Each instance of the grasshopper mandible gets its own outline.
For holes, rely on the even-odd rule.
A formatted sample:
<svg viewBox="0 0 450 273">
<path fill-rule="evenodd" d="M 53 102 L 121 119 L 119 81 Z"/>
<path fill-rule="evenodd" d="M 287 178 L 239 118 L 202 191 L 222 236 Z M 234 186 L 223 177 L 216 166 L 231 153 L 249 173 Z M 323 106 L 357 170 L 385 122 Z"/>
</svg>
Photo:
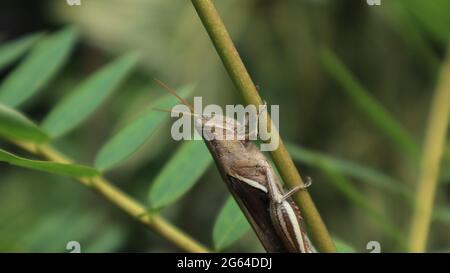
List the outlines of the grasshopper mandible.
<svg viewBox="0 0 450 273">
<path fill-rule="evenodd" d="M 195 114 L 192 106 L 169 87 L 157 79 L 156 82 L 173 95 L 184 105 L 188 107 L 192 112 L 181 112 L 177 114 L 187 114 L 193 116 L 196 130 L 203 138 L 227 186 L 250 223 L 266 251 L 271 252 L 290 252 L 309 253 L 316 252 L 308 238 L 299 209 L 291 199 L 290 196 L 297 191 L 301 190 L 310 185 L 310 180 L 303 186 L 297 187 L 285 193 L 278 177 L 264 154 L 250 140 L 250 136 L 258 132 L 245 132 L 245 126 L 233 118 L 219 115 L 208 116 Z M 259 109 L 258 115 L 266 115 L 266 106 Z M 223 136 L 232 134 L 232 140 Z"/>
</svg>

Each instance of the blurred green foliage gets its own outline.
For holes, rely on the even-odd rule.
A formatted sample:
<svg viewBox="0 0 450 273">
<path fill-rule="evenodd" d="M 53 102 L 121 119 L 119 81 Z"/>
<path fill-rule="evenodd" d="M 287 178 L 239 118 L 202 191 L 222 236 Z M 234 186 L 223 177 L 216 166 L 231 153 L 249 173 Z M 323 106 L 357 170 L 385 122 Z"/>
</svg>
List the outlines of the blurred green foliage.
<svg viewBox="0 0 450 273">
<path fill-rule="evenodd" d="M 302 174 L 313 178 L 312 195 L 341 252 L 366 252 L 367 241 L 380 241 L 382 251 L 403 251 L 403 239 L 407 234 L 421 142 L 431 96 L 450 33 L 450 2 L 446 0 L 401 0 L 383 1 L 380 7 L 369 7 L 364 1 L 231 0 L 215 2 L 263 98 L 270 104 L 280 104 L 280 130 Z M 165 93 L 151 81 L 155 76 L 175 87 L 196 82 L 194 94 L 203 96 L 204 103 L 224 104 L 241 102 L 189 1 L 139 0 L 122 1 L 112 0 L 83 1 L 82 6 L 74 8 L 56 0 L 42 2 L 40 25 L 49 25 L 49 29 L 26 30 L 9 38 L 7 26 L 2 36 L 10 39 L 0 45 L 0 66 L 1 70 L 0 101 L 18 109 L 44 128 L 51 137 L 60 136 L 53 144 L 82 164 L 89 165 L 93 162 L 112 181 L 131 195 L 149 205 L 154 202 L 163 215 L 198 240 L 217 249 L 227 251 L 263 251 L 240 214 L 215 168 L 209 168 L 205 151 L 191 151 L 188 158 L 177 149 L 188 149 L 170 139 L 170 128 L 164 114 L 147 111 Z M 97 196 L 66 178 L 17 168 L 0 163 L 0 251 L 65 252 L 68 241 L 80 241 L 83 252 L 98 251 L 166 252 L 178 250 Z M 435 218 L 430 236 L 430 250 L 449 249 L 450 165 L 450 144 L 443 165 L 442 183 L 437 196 Z M 24 117 L 0 109 L 0 123 L 13 120 L 25 137 L 42 137 Z M 117 57 L 131 51 L 140 53 L 138 68 L 130 69 L 135 60 Z M 5 140 L 0 148 L 31 158 Z M 198 168 L 192 175 L 166 170 L 178 162 L 187 168 L 175 168 L 184 172 Z M 8 132 L 10 127 L 0 126 L 0 132 Z M 165 191 L 174 189 L 171 196 Z"/>
</svg>

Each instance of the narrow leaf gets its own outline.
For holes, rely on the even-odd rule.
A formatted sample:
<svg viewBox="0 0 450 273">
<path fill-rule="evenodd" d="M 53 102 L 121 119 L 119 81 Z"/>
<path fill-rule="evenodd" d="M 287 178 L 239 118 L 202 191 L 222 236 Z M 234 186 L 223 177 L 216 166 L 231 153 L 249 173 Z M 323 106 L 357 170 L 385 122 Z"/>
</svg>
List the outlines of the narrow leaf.
<svg viewBox="0 0 450 273">
<path fill-rule="evenodd" d="M 431 2 L 427 1 L 417 0 L 403 0 L 401 2 L 404 8 L 410 12 L 410 14 L 414 16 L 415 21 L 419 23 L 418 27 L 427 31 L 427 34 L 436 41 L 440 43 L 445 46 L 448 42 L 448 39 L 450 35 L 450 21 L 448 15 L 448 10 L 450 10 L 450 2 L 446 0 L 435 0 Z"/>
<path fill-rule="evenodd" d="M 167 113 L 159 112 L 154 110 L 153 108 L 158 108 L 169 109 L 178 103 L 177 99 L 169 95 L 167 95 L 153 104 L 146 111 L 122 129 L 107 142 L 100 150 L 95 160 L 95 166 L 102 171 L 108 170 L 118 165 L 124 161 L 139 149 L 152 135 L 161 124 L 163 120 L 171 116 Z M 181 89 L 179 95 L 186 98 L 192 89 L 191 87 L 186 87 Z"/>
<path fill-rule="evenodd" d="M 404 198 L 408 205 L 413 205 L 413 199 L 410 190 L 404 186 L 398 181 L 376 170 L 358 164 L 354 162 L 349 161 L 323 154 L 301 147 L 298 145 L 290 143 L 285 143 L 294 160 L 323 170 L 324 167 L 328 169 L 357 179 L 358 182 L 367 183 L 380 189 L 399 194 Z M 443 210 L 436 208 L 436 214 L 434 215 L 434 219 L 445 223 L 450 223 L 450 212 L 445 219 L 445 213 L 441 213 L 446 210 Z M 445 173 L 441 176 L 445 179 Z M 350 186 L 352 184 L 346 183 Z M 354 191 L 358 191 L 355 188 Z"/>
<path fill-rule="evenodd" d="M 213 232 L 213 238 L 214 248 L 219 251 L 224 249 L 230 246 L 238 240 L 250 229 L 250 225 L 240 209 L 234 198 L 230 196 L 225 203 L 220 212 L 215 222 Z"/>
<path fill-rule="evenodd" d="M 429 71 L 431 75 L 435 75 L 439 66 L 439 58 L 429 42 L 428 37 L 420 27 L 418 27 L 417 21 L 408 10 L 412 1 L 407 0 L 405 1 L 390 1 L 386 3 L 394 18 L 393 25 L 396 29 L 396 33 L 403 42 L 405 46 L 411 50 L 411 54 L 422 60 Z"/>
<path fill-rule="evenodd" d="M 150 204 L 153 209 L 159 209 L 175 201 L 190 189 L 206 170 L 213 160 L 203 141 L 197 140 L 191 140 L 182 144 L 175 154 L 165 166 L 156 178 L 150 189 L 149 196 Z"/>
<path fill-rule="evenodd" d="M 32 122 L 20 113 L 15 110 L 1 104 L 0 105 L 0 135 L 8 139 L 13 140 L 23 140 L 32 142 L 36 143 L 40 143 L 44 142 L 48 140 L 48 136 L 39 128 Z"/>
<path fill-rule="evenodd" d="M 20 167 L 51 173 L 61 175 L 73 177 L 94 177 L 99 175 L 98 171 L 90 167 L 73 164 L 65 164 L 48 161 L 43 161 L 26 159 L 15 155 L 4 150 L 0 149 L 0 161 L 9 163 L 9 164 Z"/>
<path fill-rule="evenodd" d="M 42 33 L 33 33 L 19 38 L 12 41 L 7 42 L 0 46 L 0 70 L 7 66 L 16 60 L 21 56 L 33 45 L 42 37 Z"/>
<path fill-rule="evenodd" d="M 376 126 L 402 151 L 407 155 L 417 160 L 419 159 L 420 151 L 418 146 L 409 134 L 384 108 L 376 99 L 372 97 L 368 91 L 360 84 L 334 53 L 328 50 L 324 50 L 322 53 L 322 61 L 329 74 L 341 85 L 342 89 L 349 96 L 356 107 L 358 107 L 361 112 L 365 114 L 370 121 Z"/>
<path fill-rule="evenodd" d="M 398 181 L 391 177 L 374 169 L 360 165 L 355 162 L 353 162 L 339 158 L 334 157 L 304 148 L 295 144 L 287 143 L 286 145 L 294 160 L 308 165 L 320 168 L 324 166 L 328 168 L 346 175 L 356 178 L 358 182 L 367 183 L 380 189 L 398 194 L 410 200 L 412 197 L 410 190 Z"/>
<path fill-rule="evenodd" d="M 332 170 L 323 165 L 322 170 L 327 177 L 326 181 L 330 182 L 333 187 L 337 190 L 356 207 L 360 209 L 381 228 L 386 235 L 394 239 L 399 245 L 404 246 L 406 241 L 403 234 L 396 226 L 392 224 L 386 216 L 379 212 L 377 208 L 373 206 L 365 196 L 353 186 L 349 180 L 338 172 Z"/>
<path fill-rule="evenodd" d="M 80 124 L 90 116 L 99 106 L 117 87 L 129 73 L 137 60 L 137 54 L 128 54 L 118 59 L 96 72 L 85 81 L 80 84 L 76 89 L 51 111 L 42 124 L 43 129 L 53 137 L 59 137 L 68 132 Z"/>
<path fill-rule="evenodd" d="M 0 102 L 12 107 L 18 106 L 46 85 L 60 69 L 66 61 L 73 46 L 77 35 L 76 31 L 72 28 L 67 28 L 41 40 L 34 46 L 32 50 L 17 68 L 5 79 L 0 87 Z"/>
</svg>

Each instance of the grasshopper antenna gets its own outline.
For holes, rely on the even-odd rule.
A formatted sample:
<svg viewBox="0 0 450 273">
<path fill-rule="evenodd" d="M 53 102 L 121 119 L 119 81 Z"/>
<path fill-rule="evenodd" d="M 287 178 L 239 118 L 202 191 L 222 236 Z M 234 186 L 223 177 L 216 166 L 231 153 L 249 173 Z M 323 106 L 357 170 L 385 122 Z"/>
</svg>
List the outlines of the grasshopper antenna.
<svg viewBox="0 0 450 273">
<path fill-rule="evenodd" d="M 180 96 L 179 96 L 175 90 L 171 88 L 167 85 L 161 81 L 155 78 L 154 77 L 155 82 L 171 94 L 175 96 L 180 102 L 188 107 L 193 112 L 194 112 L 194 108 L 193 107 L 188 101 L 184 99 Z"/>
<path fill-rule="evenodd" d="M 151 108 L 156 111 L 163 112 L 171 113 L 173 112 L 181 114 L 185 114 L 191 116 L 199 116 L 198 114 L 190 113 L 192 112 L 177 111 L 166 109 L 165 109 L 154 107 L 155 108 Z"/>
</svg>

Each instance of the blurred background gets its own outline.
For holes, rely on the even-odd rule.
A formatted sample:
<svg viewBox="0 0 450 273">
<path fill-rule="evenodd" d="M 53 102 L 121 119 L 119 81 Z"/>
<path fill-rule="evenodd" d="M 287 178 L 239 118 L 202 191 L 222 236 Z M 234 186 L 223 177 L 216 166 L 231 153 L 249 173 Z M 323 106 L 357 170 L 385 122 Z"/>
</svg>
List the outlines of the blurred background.
<svg viewBox="0 0 450 273">
<path fill-rule="evenodd" d="M 431 98 L 447 48 L 450 31 L 450 0 L 381 0 L 381 6 L 369 6 L 366 1 L 298 0 L 228 0 L 215 3 L 262 97 L 270 104 L 280 104 L 280 130 L 303 176 L 309 176 L 314 180 L 310 192 L 334 238 L 360 252 L 366 252 L 367 241 L 379 241 L 383 251 L 402 251 L 402 237 L 407 237 L 412 212 L 410 195 L 417 181 L 418 165 L 413 152 L 409 152 L 376 122 L 379 112 L 371 110 L 357 99 L 367 95 L 389 115 L 414 144 L 418 152 L 423 141 Z M 69 60 L 42 92 L 21 108 L 33 121 L 40 122 L 55 104 L 91 73 L 121 54 L 131 51 L 140 52 L 139 66 L 107 101 L 86 123 L 55 143 L 61 150 L 85 164 L 91 164 L 100 148 L 120 127 L 143 109 L 154 98 L 164 93 L 152 81 L 157 77 L 172 86 L 196 84 L 194 94 L 202 96 L 205 104 L 238 104 L 242 102 L 189 1 L 141 0 L 81 0 L 81 6 L 69 6 L 64 0 L 18 1 L 2 0 L 0 6 L 0 41 L 5 42 L 37 31 L 54 32 L 71 24 L 79 30 L 80 36 Z M 0 164 L 0 252 L 66 252 L 67 241 L 80 241 L 83 252 L 170 252 L 179 250 L 92 192 L 69 179 Z M 179 200 L 161 211 L 165 218 L 204 244 L 211 247 L 214 223 L 229 194 L 215 166 L 211 165 L 195 185 Z M 169 137 L 170 125 L 168 118 L 164 126 L 135 154 L 123 164 L 106 174 L 109 179 L 126 192 L 146 204 L 150 184 L 180 145 Z M 450 251 L 450 171 L 450 150 L 447 146 L 436 202 L 437 211 L 430 235 L 429 251 Z M 243 238 L 224 250 L 229 251 L 263 252 L 253 232 L 246 232 Z M 342 81 L 336 61 L 359 82 L 365 92 L 356 94 Z M 18 149 L 5 141 L 0 141 L 1 148 L 20 153 Z M 0 71 L 0 81 L 15 67 Z"/>
</svg>

